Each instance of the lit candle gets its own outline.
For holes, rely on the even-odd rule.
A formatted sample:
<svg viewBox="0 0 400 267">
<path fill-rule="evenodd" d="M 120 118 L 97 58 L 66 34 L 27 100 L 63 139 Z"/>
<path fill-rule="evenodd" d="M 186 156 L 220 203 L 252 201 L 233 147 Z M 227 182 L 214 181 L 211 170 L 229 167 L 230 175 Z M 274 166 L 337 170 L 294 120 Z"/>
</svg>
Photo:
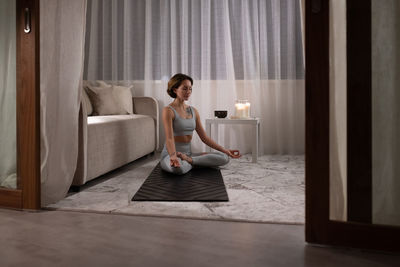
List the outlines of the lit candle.
<svg viewBox="0 0 400 267">
<path fill-rule="evenodd" d="M 250 117 L 250 103 L 248 102 L 245 103 L 245 109 L 244 107 L 245 113 L 245 117 L 248 118 Z"/>
<path fill-rule="evenodd" d="M 235 104 L 236 116 L 238 118 L 249 118 L 250 116 L 250 103 L 246 100 L 237 100 Z"/>
</svg>

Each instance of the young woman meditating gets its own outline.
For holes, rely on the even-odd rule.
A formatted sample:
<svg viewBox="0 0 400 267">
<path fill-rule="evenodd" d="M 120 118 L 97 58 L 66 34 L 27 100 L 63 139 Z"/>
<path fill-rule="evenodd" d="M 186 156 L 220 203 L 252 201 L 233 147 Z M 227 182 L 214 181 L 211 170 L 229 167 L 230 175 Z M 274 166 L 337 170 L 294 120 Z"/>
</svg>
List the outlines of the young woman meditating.
<svg viewBox="0 0 400 267">
<path fill-rule="evenodd" d="M 181 175 L 186 173 L 191 170 L 194 166 L 202 166 L 213 167 L 225 165 L 229 162 L 229 157 L 236 158 L 240 158 L 240 152 L 237 150 L 228 150 L 218 144 L 208 137 L 202 125 L 198 111 L 193 107 L 185 104 L 192 92 L 193 79 L 187 75 L 178 73 L 169 79 L 167 93 L 175 100 L 162 110 L 162 118 L 166 137 L 166 141 L 161 156 L 161 168 L 168 172 Z M 194 129 L 196 131 L 203 143 L 220 152 L 206 153 L 191 153 L 191 141 Z"/>
</svg>

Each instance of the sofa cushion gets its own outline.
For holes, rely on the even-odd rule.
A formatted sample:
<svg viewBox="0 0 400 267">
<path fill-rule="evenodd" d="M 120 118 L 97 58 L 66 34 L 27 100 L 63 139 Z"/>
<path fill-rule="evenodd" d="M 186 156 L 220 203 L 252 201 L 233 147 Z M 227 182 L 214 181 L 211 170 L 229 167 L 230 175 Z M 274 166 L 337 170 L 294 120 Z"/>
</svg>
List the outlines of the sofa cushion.
<svg viewBox="0 0 400 267">
<path fill-rule="evenodd" d="M 114 96 L 112 86 L 102 87 L 98 87 L 89 85 L 86 87 L 93 109 L 93 115 L 118 115 L 127 114 L 128 112 L 124 110 L 116 100 Z"/>
</svg>

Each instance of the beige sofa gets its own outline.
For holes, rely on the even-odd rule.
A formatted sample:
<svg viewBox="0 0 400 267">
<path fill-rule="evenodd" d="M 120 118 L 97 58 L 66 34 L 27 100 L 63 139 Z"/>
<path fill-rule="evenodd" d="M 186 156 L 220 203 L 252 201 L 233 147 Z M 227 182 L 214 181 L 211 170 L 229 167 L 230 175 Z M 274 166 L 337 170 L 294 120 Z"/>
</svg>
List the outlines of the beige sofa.
<svg viewBox="0 0 400 267">
<path fill-rule="evenodd" d="M 133 114 L 122 115 L 88 116 L 88 110 L 91 104 L 86 102 L 90 98 L 82 97 L 81 108 L 79 118 L 80 129 L 79 134 L 79 149 L 78 162 L 72 185 L 79 186 L 99 176 L 133 161 L 148 154 L 155 152 L 158 148 L 159 132 L 159 109 L 157 100 L 151 97 L 132 97 L 133 110 Z"/>
</svg>

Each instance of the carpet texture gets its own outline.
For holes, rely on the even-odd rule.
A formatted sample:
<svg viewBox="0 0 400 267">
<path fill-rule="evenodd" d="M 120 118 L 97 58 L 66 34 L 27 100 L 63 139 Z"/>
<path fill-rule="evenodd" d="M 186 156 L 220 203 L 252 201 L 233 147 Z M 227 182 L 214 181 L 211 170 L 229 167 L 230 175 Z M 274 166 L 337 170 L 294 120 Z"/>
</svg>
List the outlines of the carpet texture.
<svg viewBox="0 0 400 267">
<path fill-rule="evenodd" d="M 260 156 L 257 163 L 252 163 L 251 154 L 247 154 L 238 159 L 231 159 L 230 163 L 220 168 L 229 198 L 229 202 L 180 202 L 158 201 L 131 201 L 133 196 L 159 162 L 160 154 L 139 159 L 116 170 L 91 181 L 84 185 L 79 193 L 70 192 L 65 199 L 46 207 L 50 210 L 56 210 L 90 212 L 98 212 L 112 214 L 181 217 L 185 218 L 206 219 L 277 223 L 303 224 L 305 219 L 304 156 L 278 155 L 266 155 Z"/>
<path fill-rule="evenodd" d="M 229 201 L 220 170 L 212 168 L 195 168 L 183 175 L 177 175 L 166 172 L 162 170 L 160 164 L 157 165 L 134 196 L 131 201 L 205 201 L 209 202 L 218 201 Z"/>
</svg>

